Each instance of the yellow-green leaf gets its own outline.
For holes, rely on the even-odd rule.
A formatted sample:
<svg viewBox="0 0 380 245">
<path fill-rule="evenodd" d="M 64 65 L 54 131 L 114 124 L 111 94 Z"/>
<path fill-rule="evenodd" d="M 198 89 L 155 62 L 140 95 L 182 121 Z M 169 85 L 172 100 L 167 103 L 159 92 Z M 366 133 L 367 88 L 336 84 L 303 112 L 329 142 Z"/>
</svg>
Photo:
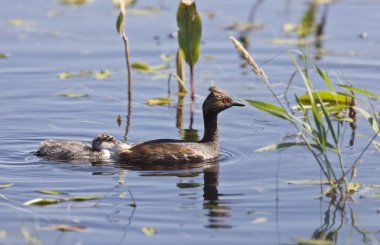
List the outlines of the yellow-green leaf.
<svg viewBox="0 0 380 245">
<path fill-rule="evenodd" d="M 79 231 L 77 232 L 83 231 L 87 228 L 86 227 L 81 225 L 74 225 L 58 224 L 54 224 L 56 225 L 51 225 L 43 227 L 44 229 L 51 230 L 57 230 L 63 232 L 70 232 Z"/>
<path fill-rule="evenodd" d="M 353 193 L 358 192 L 358 191 L 362 186 L 362 185 L 359 181 L 356 185 L 354 182 L 350 182 L 347 187 L 348 194 L 349 193 Z"/>
<path fill-rule="evenodd" d="M 120 12 L 117 19 L 116 26 L 117 31 L 120 35 L 121 36 L 123 35 L 124 25 L 124 16 L 123 12 Z"/>
<path fill-rule="evenodd" d="M 87 196 L 75 196 L 67 198 L 65 199 L 68 201 L 82 202 L 83 201 L 94 200 L 102 198 L 101 196 L 89 195 Z"/>
<path fill-rule="evenodd" d="M 334 92 L 332 91 L 320 91 L 316 92 L 312 93 L 314 99 L 317 104 L 318 102 L 318 94 L 325 106 L 329 106 L 346 105 L 348 106 L 351 105 L 352 99 L 352 97 L 346 94 Z M 310 99 L 309 94 L 305 94 L 305 95 L 299 97 L 299 101 L 304 105 L 310 105 Z"/>
<path fill-rule="evenodd" d="M 197 61 L 199 57 L 200 49 L 200 44 L 202 28 L 201 19 L 196 9 L 196 5 L 194 1 L 182 0 L 179 5 L 177 13 L 177 24 L 179 29 L 178 32 L 178 38 L 179 46 L 183 53 L 185 61 L 190 65 L 194 65 Z"/>
<path fill-rule="evenodd" d="M 60 0 L 60 3 L 64 5 L 71 5 L 73 6 L 78 5 L 76 6 L 87 4 L 93 2 L 93 0 Z"/>
<path fill-rule="evenodd" d="M 6 188 L 10 187 L 14 185 L 13 183 L 8 183 L 6 184 L 0 184 L 0 189 Z"/>
<path fill-rule="evenodd" d="M 339 84 L 337 85 L 349 91 L 351 91 L 357 93 L 363 94 L 370 97 L 380 100 L 380 96 L 377 95 L 367 90 L 359 88 L 356 88 L 354 87 L 341 84 Z"/>
<path fill-rule="evenodd" d="M 37 190 L 36 192 L 49 195 L 67 195 L 68 193 L 56 190 L 52 190 L 47 189 L 43 190 Z"/>
<path fill-rule="evenodd" d="M 291 180 L 293 181 L 288 181 L 288 184 L 293 185 L 319 185 L 328 184 L 330 183 L 326 180 Z"/>
<path fill-rule="evenodd" d="M 134 62 L 133 64 L 132 62 L 131 68 L 135 70 L 142 73 L 151 73 L 151 66 L 143 62 Z"/>
<path fill-rule="evenodd" d="M 156 234 L 157 233 L 155 228 L 150 226 L 146 226 L 142 228 L 141 227 L 141 231 L 144 235 L 148 236 L 152 236 Z"/>
<path fill-rule="evenodd" d="M 57 96 L 70 97 L 89 97 L 89 95 L 87 94 L 71 93 L 61 93 L 57 94 Z"/>
<path fill-rule="evenodd" d="M 289 119 L 285 110 L 280 107 L 274 105 L 270 103 L 260 101 L 252 100 L 245 100 L 247 103 L 263 111 L 275 116 L 279 117 L 283 119 L 289 120 Z"/>
<path fill-rule="evenodd" d="M 300 245 L 334 245 L 335 243 L 333 241 L 327 240 L 309 239 L 299 238 L 295 238 L 292 240 L 294 240 Z"/>
<path fill-rule="evenodd" d="M 78 72 L 63 72 L 58 74 L 58 78 L 62 79 L 75 78 L 89 76 L 91 76 L 92 73 L 90 71 L 82 70 Z"/>
<path fill-rule="evenodd" d="M 164 105 L 169 104 L 173 101 L 172 99 L 159 97 L 157 98 L 150 99 L 145 101 L 144 103 L 150 106 L 160 105 Z"/>
<path fill-rule="evenodd" d="M 65 199 L 63 198 L 51 198 L 47 199 L 41 198 L 38 198 L 27 201 L 23 205 L 29 206 L 31 205 L 38 206 L 46 206 L 59 203 L 65 201 Z"/>
<path fill-rule="evenodd" d="M 112 72 L 111 71 L 106 69 L 107 70 L 102 70 L 98 72 L 94 72 L 92 76 L 93 77 L 99 80 L 107 78 L 111 76 L 112 74 Z"/>
</svg>

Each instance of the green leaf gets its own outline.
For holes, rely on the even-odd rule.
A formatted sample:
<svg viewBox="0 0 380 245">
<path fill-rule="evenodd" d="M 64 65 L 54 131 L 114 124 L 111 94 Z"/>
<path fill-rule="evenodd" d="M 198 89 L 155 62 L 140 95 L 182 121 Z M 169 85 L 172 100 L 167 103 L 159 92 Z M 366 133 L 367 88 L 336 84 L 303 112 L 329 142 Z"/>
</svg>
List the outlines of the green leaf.
<svg viewBox="0 0 380 245">
<path fill-rule="evenodd" d="M 41 198 L 38 198 L 27 201 L 22 205 L 31 206 L 29 205 L 38 206 L 46 206 L 59 203 L 65 201 L 65 199 L 63 198 L 51 198 L 47 199 Z"/>
<path fill-rule="evenodd" d="M 152 70 L 151 69 L 150 65 L 147 64 L 143 62 L 134 62 L 134 64 L 133 62 L 131 66 L 134 70 L 144 73 L 148 73 Z"/>
<path fill-rule="evenodd" d="M 314 63 L 314 67 L 315 67 L 319 74 L 323 79 L 324 80 L 331 91 L 334 91 L 334 89 L 332 85 L 328 75 L 324 72 L 315 64 Z"/>
<path fill-rule="evenodd" d="M 156 234 L 157 232 L 155 228 L 150 226 L 146 226 L 142 228 L 141 227 L 141 231 L 144 235 L 148 236 L 152 236 Z"/>
<path fill-rule="evenodd" d="M 119 33 L 121 37 L 123 36 L 124 26 L 124 16 L 123 12 L 120 12 L 117 19 L 116 25 L 116 29 L 118 33 Z"/>
<path fill-rule="evenodd" d="M 14 185 L 13 183 L 8 183 L 6 184 L 0 184 L 0 189 L 6 188 L 10 187 Z"/>
<path fill-rule="evenodd" d="M 314 2 L 310 2 L 312 3 L 309 3 L 309 7 L 305 13 L 297 29 L 297 34 L 301 37 L 305 37 L 309 35 L 312 32 L 315 25 L 315 23 L 317 8 L 316 4 Z"/>
<path fill-rule="evenodd" d="M 298 243 L 296 244 L 303 245 L 333 245 L 336 244 L 332 241 L 328 240 L 310 239 L 296 238 L 292 239 Z"/>
<path fill-rule="evenodd" d="M 190 65 L 194 65 L 197 61 L 199 57 L 200 49 L 200 44 L 202 29 L 201 19 L 196 9 L 196 4 L 192 1 L 182 0 L 179 5 L 177 13 L 177 24 L 179 29 L 178 32 L 178 38 L 179 46 L 184 56 L 185 61 Z"/>
<path fill-rule="evenodd" d="M 94 72 L 92 76 L 93 77 L 99 80 L 107 78 L 111 76 L 112 74 L 112 72 L 111 71 L 106 69 L 107 70 L 102 70 L 98 72 Z"/>
<path fill-rule="evenodd" d="M 289 119 L 285 110 L 277 106 L 270 103 L 260 101 L 252 100 L 244 100 L 248 103 L 256 108 L 275 116 L 284 119 L 289 120 Z"/>
<path fill-rule="evenodd" d="M 87 196 L 75 196 L 67 198 L 64 200 L 70 201 L 81 202 L 83 201 L 94 200 L 102 198 L 101 196 L 89 195 Z"/>
<path fill-rule="evenodd" d="M 319 100 L 318 96 L 318 94 L 325 106 L 348 105 L 347 106 L 351 105 L 352 99 L 352 97 L 348 95 L 331 91 L 318 91 L 312 93 L 313 99 L 318 105 Z M 308 93 L 304 95 L 299 97 L 299 101 L 304 105 L 311 105 L 310 97 Z"/>
<path fill-rule="evenodd" d="M 71 93 L 61 93 L 57 94 L 57 96 L 70 97 L 89 97 L 89 95 L 87 94 Z"/>
<path fill-rule="evenodd" d="M 373 93 L 368 91 L 368 90 L 357 88 L 354 87 L 341 84 L 338 84 L 338 86 L 339 86 L 349 91 L 350 91 L 366 95 L 368 96 L 379 100 L 380 98 L 380 96 L 377 95 Z"/>
<path fill-rule="evenodd" d="M 6 54 L 2 53 L 0 53 L 0 59 L 7 59 L 8 57 Z"/>
<path fill-rule="evenodd" d="M 150 106 L 160 105 L 164 105 L 169 104 L 173 101 L 172 99 L 159 97 L 157 98 L 150 99 L 145 101 L 144 103 Z"/>
<path fill-rule="evenodd" d="M 36 192 L 49 195 L 67 195 L 68 193 L 56 190 L 51 190 L 48 189 L 44 190 L 37 190 Z"/>
</svg>

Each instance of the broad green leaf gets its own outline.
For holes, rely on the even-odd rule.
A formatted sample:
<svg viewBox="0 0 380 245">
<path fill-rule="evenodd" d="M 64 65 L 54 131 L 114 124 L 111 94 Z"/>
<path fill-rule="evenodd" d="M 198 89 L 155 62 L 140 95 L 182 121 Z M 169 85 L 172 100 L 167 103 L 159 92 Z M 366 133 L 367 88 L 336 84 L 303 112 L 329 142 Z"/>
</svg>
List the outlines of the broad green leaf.
<svg viewBox="0 0 380 245">
<path fill-rule="evenodd" d="M 313 1 L 309 3 L 309 7 L 307 11 L 305 12 L 303 17 L 297 29 L 297 34 L 301 37 L 305 37 L 312 33 L 315 23 L 317 8 L 316 4 Z"/>
<path fill-rule="evenodd" d="M 335 243 L 333 241 L 327 240 L 311 239 L 297 238 L 292 239 L 300 245 L 334 245 Z"/>
<path fill-rule="evenodd" d="M 248 103 L 256 108 L 275 116 L 279 117 L 283 119 L 289 120 L 289 119 L 285 110 L 277 106 L 270 103 L 260 101 L 252 100 L 244 100 Z"/>
<path fill-rule="evenodd" d="M 0 189 L 6 188 L 10 187 L 14 185 L 13 183 L 8 183 L 6 184 L 0 184 Z"/>
<path fill-rule="evenodd" d="M 71 93 L 61 93 L 57 94 L 57 96 L 70 97 L 89 97 L 89 95 L 87 94 Z"/>
<path fill-rule="evenodd" d="M 51 190 L 48 189 L 44 190 L 37 190 L 36 192 L 49 195 L 67 195 L 68 193 L 56 190 Z"/>
<path fill-rule="evenodd" d="M 160 97 L 151 99 L 145 101 L 144 103 L 150 106 L 160 105 L 164 105 L 169 104 L 174 100 L 167 98 L 163 98 Z"/>
<path fill-rule="evenodd" d="M 312 94 L 314 101 L 318 104 L 319 101 L 318 94 L 319 96 L 326 106 L 347 105 L 347 106 L 351 105 L 352 99 L 352 97 L 345 94 L 335 92 L 331 91 L 316 91 L 318 92 L 313 92 Z M 310 105 L 310 98 L 309 94 L 305 94 L 305 95 L 299 97 L 299 101 L 304 105 Z"/>
<path fill-rule="evenodd" d="M 107 70 L 102 70 L 98 72 L 94 72 L 92 75 L 92 77 L 93 77 L 99 80 L 107 78 L 111 76 L 112 74 L 112 72 L 111 71 L 106 69 Z"/>
<path fill-rule="evenodd" d="M 29 206 L 31 205 L 38 206 L 46 206 L 59 203 L 65 201 L 65 199 L 63 198 L 51 198 L 47 199 L 41 198 L 38 198 L 27 201 L 23 205 Z"/>
<path fill-rule="evenodd" d="M 364 89 L 356 88 L 354 87 L 341 84 L 336 84 L 339 86 L 349 91 L 350 91 L 358 93 L 363 94 L 376 99 L 380 99 L 380 96 L 377 95 L 369 91 Z"/>
<path fill-rule="evenodd" d="M 235 22 L 225 28 L 228 30 L 234 30 L 245 31 L 261 29 L 265 27 L 266 26 L 262 23 L 243 22 L 242 22 Z"/>
<path fill-rule="evenodd" d="M 8 57 L 6 54 L 2 53 L 0 53 L 0 59 L 7 59 Z"/>
<path fill-rule="evenodd" d="M 120 12 L 117 19 L 116 25 L 116 29 L 118 33 L 119 33 L 121 37 L 123 36 L 124 26 L 124 16 L 123 12 Z"/>
<path fill-rule="evenodd" d="M 319 185 L 328 184 L 330 183 L 326 180 L 291 180 L 293 181 L 288 181 L 288 184 L 293 185 Z"/>
<path fill-rule="evenodd" d="M 73 6 L 78 5 L 76 6 L 87 4 L 93 2 L 93 0 L 60 0 L 60 3 L 64 5 L 71 5 Z"/>
<path fill-rule="evenodd" d="M 44 229 L 51 230 L 57 230 L 63 232 L 72 232 L 76 231 L 78 232 L 86 230 L 86 227 L 81 225 L 74 225 L 58 224 L 54 224 L 56 225 L 51 225 L 43 227 Z"/>
<path fill-rule="evenodd" d="M 70 201 L 81 202 L 83 201 L 94 200 L 102 198 L 101 196 L 89 195 L 85 196 L 75 196 L 67 198 L 64 200 Z"/>
<path fill-rule="evenodd" d="M 152 236 L 156 234 L 157 232 L 155 228 L 150 226 L 146 226 L 142 228 L 141 227 L 141 231 L 144 235 L 148 236 Z"/>
<path fill-rule="evenodd" d="M 190 65 L 194 65 L 197 61 L 199 57 L 200 49 L 200 44 L 202 28 L 201 19 L 196 9 L 196 5 L 194 1 L 182 0 L 179 5 L 177 13 L 177 24 L 179 29 L 178 32 L 178 38 L 179 46 L 183 53 L 185 61 Z"/>
</svg>

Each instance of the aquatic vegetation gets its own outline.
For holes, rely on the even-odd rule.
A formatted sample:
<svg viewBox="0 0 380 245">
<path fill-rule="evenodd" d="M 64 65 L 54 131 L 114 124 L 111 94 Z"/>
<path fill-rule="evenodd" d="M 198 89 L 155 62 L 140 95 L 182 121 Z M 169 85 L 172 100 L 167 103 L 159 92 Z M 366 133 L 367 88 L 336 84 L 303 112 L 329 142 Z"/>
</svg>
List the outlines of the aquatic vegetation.
<svg viewBox="0 0 380 245">
<path fill-rule="evenodd" d="M 197 11 L 195 1 L 186 1 L 184 0 L 180 2 L 177 13 L 178 36 L 179 47 L 183 56 L 183 57 L 190 68 L 190 75 L 191 97 L 193 101 L 195 97 L 194 78 L 194 67 L 199 58 L 200 50 L 200 44 L 202 29 L 201 19 Z"/>
<path fill-rule="evenodd" d="M 296 106 L 291 106 L 280 98 L 274 91 L 268 78 L 264 71 L 255 61 L 249 53 L 235 38 L 231 37 L 233 43 L 241 55 L 251 67 L 254 73 L 259 76 L 275 99 L 278 105 L 275 105 L 267 102 L 251 100 L 245 100 L 251 105 L 273 116 L 286 120 L 292 124 L 296 130 L 298 136 L 295 142 L 285 142 L 264 147 L 259 149 L 259 151 L 284 149 L 295 146 L 305 146 L 312 153 L 318 164 L 329 185 L 323 194 L 325 195 L 340 194 L 344 196 L 356 193 L 361 187 L 360 182 L 354 183 L 352 178 L 356 177 L 356 168 L 361 157 L 376 137 L 379 132 L 378 128 L 379 120 L 377 120 L 375 110 L 369 113 L 356 105 L 355 100 L 357 97 L 354 92 L 377 98 L 378 96 L 365 90 L 344 85 L 339 85 L 349 92 L 336 92 L 328 75 L 316 65 L 313 66 L 322 79 L 326 84 L 330 90 L 328 91 L 320 91 L 315 89 L 308 75 L 308 67 L 301 68 L 291 52 L 289 54 L 297 69 L 298 74 L 300 74 L 307 92 L 306 94 L 301 96 L 295 95 Z M 365 147 L 361 151 L 363 152 L 355 159 L 344 160 L 341 147 L 342 123 L 347 121 L 350 125 L 352 130 L 350 145 L 354 143 L 356 124 L 356 109 L 367 117 L 376 134 Z M 351 165 L 347 164 L 351 161 Z"/>
</svg>

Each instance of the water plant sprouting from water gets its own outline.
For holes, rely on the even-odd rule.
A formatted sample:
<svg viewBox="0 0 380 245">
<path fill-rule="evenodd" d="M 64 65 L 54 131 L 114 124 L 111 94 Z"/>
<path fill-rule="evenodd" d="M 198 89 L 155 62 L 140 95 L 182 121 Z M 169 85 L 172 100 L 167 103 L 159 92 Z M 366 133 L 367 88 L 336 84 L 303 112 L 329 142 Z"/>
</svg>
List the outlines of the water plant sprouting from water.
<svg viewBox="0 0 380 245">
<path fill-rule="evenodd" d="M 194 67 L 199 58 L 200 48 L 200 44 L 202 28 L 201 19 L 197 11 L 195 2 L 193 1 L 184 0 L 180 2 L 177 13 L 178 36 L 178 40 L 180 52 L 179 57 L 183 56 L 190 69 L 190 80 L 191 94 L 191 98 L 193 101 L 195 97 L 194 78 Z"/>
<path fill-rule="evenodd" d="M 370 113 L 355 105 L 355 98 L 354 93 L 364 94 L 367 97 L 371 97 L 378 98 L 378 96 L 365 90 L 351 87 L 346 85 L 338 85 L 348 91 L 345 93 L 340 93 L 335 91 L 328 75 L 324 72 L 316 65 L 313 66 L 330 89 L 327 91 L 319 91 L 315 89 L 309 77 L 307 67 L 302 69 L 290 52 L 289 54 L 303 80 L 307 93 L 302 96 L 295 95 L 296 106 L 292 107 L 287 103 L 283 102 L 280 98 L 274 91 L 268 77 L 262 68 L 258 65 L 250 54 L 234 37 L 230 38 L 240 54 L 251 67 L 253 71 L 264 83 L 276 101 L 278 106 L 267 102 L 252 100 L 245 100 L 251 105 L 274 116 L 286 120 L 292 124 L 296 130 L 300 140 L 296 142 L 288 142 L 276 144 L 259 149 L 260 151 L 282 149 L 294 146 L 305 146 L 313 155 L 329 185 L 323 194 L 340 194 L 344 196 L 357 192 L 361 186 L 360 182 L 354 184 L 353 179 L 356 175 L 357 166 L 364 153 L 374 141 L 379 131 L 379 121 L 374 110 Z M 359 111 L 370 123 L 376 134 L 362 150 L 361 154 L 349 165 L 344 159 L 341 149 L 342 122 L 349 122 L 352 129 L 352 134 L 350 144 L 353 144 L 356 126 L 356 111 Z M 344 115 L 342 117 L 342 112 L 349 112 Z"/>
</svg>

